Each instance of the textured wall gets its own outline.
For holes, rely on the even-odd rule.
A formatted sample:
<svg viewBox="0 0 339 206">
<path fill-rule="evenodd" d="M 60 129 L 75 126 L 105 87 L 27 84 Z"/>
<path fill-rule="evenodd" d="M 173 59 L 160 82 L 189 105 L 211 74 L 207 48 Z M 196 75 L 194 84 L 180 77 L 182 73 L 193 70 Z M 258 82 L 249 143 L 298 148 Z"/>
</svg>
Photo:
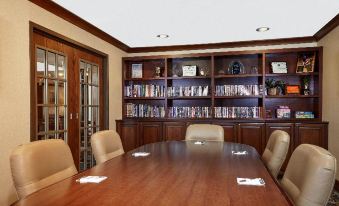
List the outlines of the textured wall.
<svg viewBox="0 0 339 206">
<path fill-rule="evenodd" d="M 1 116 L 0 121 L 1 128 L 0 141 L 0 206 L 8 205 L 16 200 L 16 194 L 12 184 L 9 163 L 9 155 L 14 147 L 30 140 L 30 70 L 29 47 L 29 21 L 36 23 L 79 42 L 103 52 L 109 55 L 109 106 L 110 128 L 115 129 L 115 119 L 121 118 L 121 58 L 127 54 L 122 51 L 81 29 L 46 11 L 26 0 L 0 0 L 0 112 Z"/>
</svg>

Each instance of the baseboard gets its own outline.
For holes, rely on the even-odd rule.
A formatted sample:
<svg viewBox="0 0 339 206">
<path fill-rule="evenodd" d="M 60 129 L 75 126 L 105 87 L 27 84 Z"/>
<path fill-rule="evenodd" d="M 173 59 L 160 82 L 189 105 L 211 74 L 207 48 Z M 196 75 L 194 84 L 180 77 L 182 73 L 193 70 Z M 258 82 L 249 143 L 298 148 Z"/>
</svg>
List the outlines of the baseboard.
<svg viewBox="0 0 339 206">
<path fill-rule="evenodd" d="M 335 189 L 337 191 L 339 191 L 339 180 L 335 180 L 334 190 Z"/>
</svg>

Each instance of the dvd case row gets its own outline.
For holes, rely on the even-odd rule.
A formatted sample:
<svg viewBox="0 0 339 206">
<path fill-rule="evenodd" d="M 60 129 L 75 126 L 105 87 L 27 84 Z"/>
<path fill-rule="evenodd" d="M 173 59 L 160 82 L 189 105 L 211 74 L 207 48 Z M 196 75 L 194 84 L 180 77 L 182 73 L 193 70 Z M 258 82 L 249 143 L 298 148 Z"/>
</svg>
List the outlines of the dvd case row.
<svg viewBox="0 0 339 206">
<path fill-rule="evenodd" d="M 164 97 L 165 95 L 165 86 L 161 85 L 158 85 L 149 84 L 145 85 L 131 85 L 125 86 L 124 93 L 125 97 Z"/>
<path fill-rule="evenodd" d="M 245 96 L 258 95 L 262 95 L 263 93 L 263 86 L 261 85 L 217 85 L 216 88 L 215 92 L 216 96 Z"/>
<path fill-rule="evenodd" d="M 208 96 L 209 94 L 209 86 L 185 86 L 187 87 L 179 86 L 175 86 L 173 87 L 168 87 L 167 90 L 167 96 L 170 97 L 174 97 L 191 96 Z"/>
<path fill-rule="evenodd" d="M 211 116 L 211 108 L 209 107 L 169 107 L 168 112 L 168 117 L 171 118 L 210 118 Z"/>
<path fill-rule="evenodd" d="M 165 108 L 162 106 L 158 106 L 143 104 L 138 104 L 128 103 L 124 106 L 126 106 L 126 116 L 129 117 L 148 117 L 161 118 L 165 117 Z"/>
<path fill-rule="evenodd" d="M 215 118 L 261 118 L 262 111 L 262 107 L 215 107 L 214 110 L 214 114 Z"/>
</svg>

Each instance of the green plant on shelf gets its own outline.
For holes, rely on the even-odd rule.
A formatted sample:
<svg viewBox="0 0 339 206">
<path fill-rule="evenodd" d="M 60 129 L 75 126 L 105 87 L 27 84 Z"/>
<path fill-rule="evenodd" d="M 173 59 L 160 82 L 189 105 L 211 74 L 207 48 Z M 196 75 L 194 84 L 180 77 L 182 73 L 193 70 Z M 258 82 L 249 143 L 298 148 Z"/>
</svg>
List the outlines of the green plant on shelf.
<svg viewBox="0 0 339 206">
<path fill-rule="evenodd" d="M 285 87 L 286 87 L 286 83 L 282 80 L 275 81 L 274 79 L 267 79 L 265 82 L 265 86 L 267 90 L 267 94 L 270 95 L 284 95 Z"/>
</svg>

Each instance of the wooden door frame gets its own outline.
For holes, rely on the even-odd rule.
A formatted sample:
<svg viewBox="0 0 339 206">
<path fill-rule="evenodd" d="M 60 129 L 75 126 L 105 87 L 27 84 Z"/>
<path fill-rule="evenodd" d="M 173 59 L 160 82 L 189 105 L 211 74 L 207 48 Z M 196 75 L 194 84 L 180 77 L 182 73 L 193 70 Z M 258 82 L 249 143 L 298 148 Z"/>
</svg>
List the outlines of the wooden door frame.
<svg viewBox="0 0 339 206">
<path fill-rule="evenodd" d="M 104 102 L 103 106 L 103 110 L 104 120 L 103 129 L 109 129 L 109 73 L 108 54 L 104 53 L 93 48 L 83 44 L 76 41 L 44 27 L 31 21 L 29 23 L 29 45 L 30 49 L 29 53 L 30 61 L 30 137 L 31 141 L 35 140 L 36 132 L 35 133 L 36 123 L 36 115 L 35 108 L 36 104 L 35 99 L 36 95 L 35 94 L 35 60 L 34 56 L 35 49 L 35 45 L 33 41 L 33 34 L 37 33 L 52 39 L 71 46 L 99 56 L 102 57 L 103 61 L 102 69 L 103 73 L 103 102 Z"/>
</svg>

